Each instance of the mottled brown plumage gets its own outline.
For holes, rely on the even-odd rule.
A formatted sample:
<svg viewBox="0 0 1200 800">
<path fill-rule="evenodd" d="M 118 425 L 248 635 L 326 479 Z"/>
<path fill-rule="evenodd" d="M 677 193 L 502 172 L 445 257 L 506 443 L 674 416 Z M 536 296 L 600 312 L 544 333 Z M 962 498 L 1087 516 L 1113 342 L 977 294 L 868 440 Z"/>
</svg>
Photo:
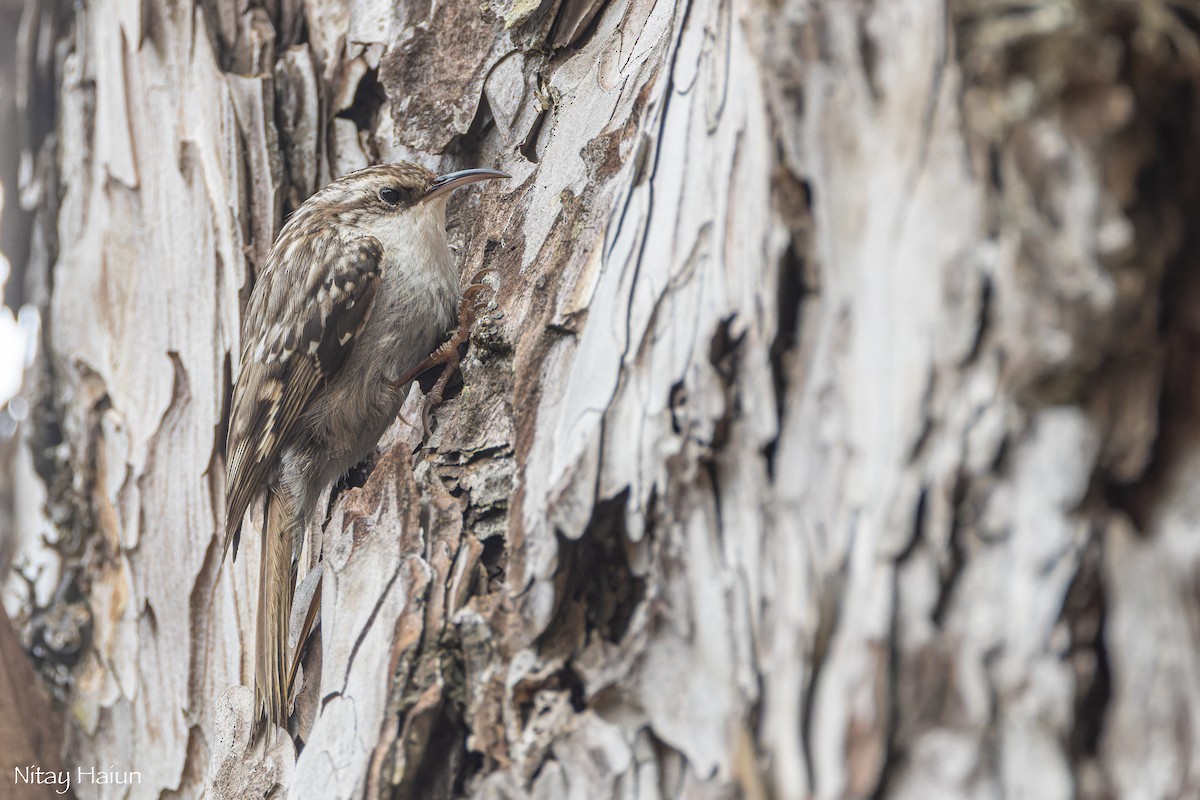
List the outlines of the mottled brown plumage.
<svg viewBox="0 0 1200 800">
<path fill-rule="evenodd" d="M 451 190 L 472 181 L 505 176 L 491 170 L 473 170 L 440 177 L 418 165 L 404 163 L 370 167 L 335 181 L 305 202 L 283 227 L 254 286 L 243 322 L 240 370 L 234 389 L 227 446 L 226 519 L 225 549 L 237 549 L 243 518 L 257 497 L 265 501 L 256 639 L 255 710 L 260 722 L 285 723 L 288 688 L 286 641 L 295 578 L 294 563 L 316 499 L 331 482 L 368 454 L 396 414 L 413 373 L 453 328 L 461 289 L 445 236 L 445 204 Z"/>
</svg>

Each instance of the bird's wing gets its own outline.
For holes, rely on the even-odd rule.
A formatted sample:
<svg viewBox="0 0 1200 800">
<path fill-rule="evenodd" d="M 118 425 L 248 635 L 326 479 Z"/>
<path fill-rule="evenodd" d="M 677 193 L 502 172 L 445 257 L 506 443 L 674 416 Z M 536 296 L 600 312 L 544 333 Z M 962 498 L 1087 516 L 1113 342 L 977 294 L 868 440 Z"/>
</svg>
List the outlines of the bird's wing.
<svg viewBox="0 0 1200 800">
<path fill-rule="evenodd" d="M 261 491 L 268 472 L 316 392 L 346 363 L 372 310 L 379 282 L 383 250 L 378 240 L 369 236 L 343 243 L 331 233 L 321 233 L 303 245 L 308 251 L 277 247 L 271 258 L 287 257 L 287 263 L 268 264 L 252 295 L 243 332 L 242 368 L 233 392 L 227 447 L 226 514 L 225 551 L 233 543 L 235 556 L 242 519 L 251 500 Z M 297 274 L 301 264 L 314 265 L 307 274 Z M 294 285 L 303 279 L 304 287 Z"/>
</svg>

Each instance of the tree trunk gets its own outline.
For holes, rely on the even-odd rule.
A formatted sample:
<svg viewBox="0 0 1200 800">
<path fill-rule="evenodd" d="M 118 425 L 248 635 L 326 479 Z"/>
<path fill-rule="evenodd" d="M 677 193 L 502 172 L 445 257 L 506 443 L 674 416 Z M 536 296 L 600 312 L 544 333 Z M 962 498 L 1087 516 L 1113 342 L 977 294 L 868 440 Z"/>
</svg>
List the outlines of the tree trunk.
<svg viewBox="0 0 1200 800">
<path fill-rule="evenodd" d="M 166 2 L 27 0 L 17 67 L 22 146 L 18 195 L 31 216 L 5 244 L 22 297 L 42 310 L 41 352 L 25 391 L 33 410 L 9 458 L 16 494 L 7 514 L 19 563 L 47 562 L 37 598 L 9 591 L 28 650 L 67 710 L 67 764 L 139 775 L 127 785 L 76 782 L 78 796 L 247 798 L 284 786 L 290 797 L 779 798 L 1195 797 L 1200 791 L 1200 507 L 1191 488 L 1200 477 L 1197 245 L 1190 222 L 1200 210 L 1200 41 L 1186 4 L 991 0 L 613 0 Z M 237 368 L 239 312 L 284 215 L 334 175 L 397 158 L 446 169 L 496 165 L 514 177 L 457 198 L 449 214 L 463 276 L 490 268 L 495 298 L 471 337 L 459 387 L 436 411 L 426 437 L 415 393 L 372 462 L 348 476 L 311 532 L 309 572 L 323 575 L 319 628 L 306 654 L 290 739 L 248 751 L 257 547 L 222 563 L 224 417 Z"/>
</svg>

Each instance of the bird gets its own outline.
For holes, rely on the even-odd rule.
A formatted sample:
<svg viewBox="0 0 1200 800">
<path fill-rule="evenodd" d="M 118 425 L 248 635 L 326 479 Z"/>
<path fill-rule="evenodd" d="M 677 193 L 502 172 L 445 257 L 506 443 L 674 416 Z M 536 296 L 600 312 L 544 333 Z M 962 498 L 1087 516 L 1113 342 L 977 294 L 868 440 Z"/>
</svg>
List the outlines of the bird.
<svg viewBox="0 0 1200 800">
<path fill-rule="evenodd" d="M 283 226 L 255 280 L 241 325 L 240 368 L 233 389 L 227 432 L 226 501 L 223 560 L 232 546 L 235 560 L 243 522 L 256 500 L 262 500 L 261 551 L 255 643 L 255 735 L 271 725 L 286 726 L 288 694 L 293 671 L 286 668 L 288 627 L 295 584 L 295 568 L 308 522 L 323 491 L 370 453 L 397 414 L 413 378 L 423 369 L 457 355 L 466 300 L 446 235 L 446 206 L 452 191 L 473 182 L 510 177 L 495 169 L 470 169 L 439 175 L 415 163 L 401 162 L 361 168 L 330 183 L 300 205 Z"/>
</svg>

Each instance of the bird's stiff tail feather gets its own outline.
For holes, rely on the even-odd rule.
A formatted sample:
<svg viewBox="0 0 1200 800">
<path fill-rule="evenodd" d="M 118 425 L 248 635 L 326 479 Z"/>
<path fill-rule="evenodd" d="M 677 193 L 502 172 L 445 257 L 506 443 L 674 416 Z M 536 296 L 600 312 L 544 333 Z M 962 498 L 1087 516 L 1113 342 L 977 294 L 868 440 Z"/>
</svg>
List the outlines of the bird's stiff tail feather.
<svg viewBox="0 0 1200 800">
<path fill-rule="evenodd" d="M 286 725 L 287 684 L 287 639 L 294 585 L 292 567 L 295 518 L 291 506 L 284 497 L 273 491 L 268 493 L 265 531 L 262 537 L 256 633 L 255 672 L 255 738 L 266 729 Z"/>
</svg>

